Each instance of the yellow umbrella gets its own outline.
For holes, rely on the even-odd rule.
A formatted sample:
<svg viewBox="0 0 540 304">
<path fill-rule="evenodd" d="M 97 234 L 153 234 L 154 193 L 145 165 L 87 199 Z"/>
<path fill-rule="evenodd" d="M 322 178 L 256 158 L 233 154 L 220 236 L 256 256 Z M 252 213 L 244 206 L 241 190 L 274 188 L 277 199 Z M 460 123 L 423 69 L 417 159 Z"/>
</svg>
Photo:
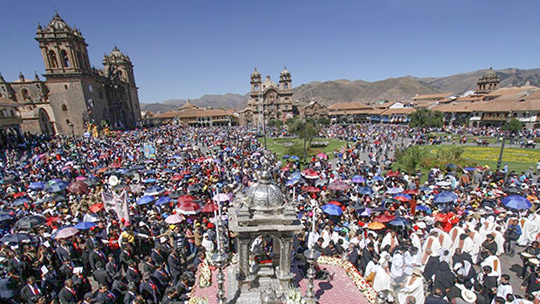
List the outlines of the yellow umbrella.
<svg viewBox="0 0 540 304">
<path fill-rule="evenodd" d="M 378 230 L 382 229 L 386 227 L 383 223 L 377 222 L 371 222 L 368 226 L 367 228 L 373 230 Z"/>
</svg>

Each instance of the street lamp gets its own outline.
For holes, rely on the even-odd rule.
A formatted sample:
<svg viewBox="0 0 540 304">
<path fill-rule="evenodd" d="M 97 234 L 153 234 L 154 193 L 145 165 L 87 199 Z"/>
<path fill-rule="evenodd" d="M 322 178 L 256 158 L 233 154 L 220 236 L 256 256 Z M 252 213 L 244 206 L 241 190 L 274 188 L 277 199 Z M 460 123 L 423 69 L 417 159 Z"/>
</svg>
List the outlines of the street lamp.
<svg viewBox="0 0 540 304">
<path fill-rule="evenodd" d="M 501 167 L 502 163 L 503 153 L 504 151 L 506 136 L 507 138 L 506 133 L 504 129 L 504 124 L 503 127 L 503 135 L 501 147 L 499 157 L 497 163 L 497 171 L 499 171 Z M 506 122 L 509 123 L 512 112 L 510 111 L 507 117 Z"/>
</svg>

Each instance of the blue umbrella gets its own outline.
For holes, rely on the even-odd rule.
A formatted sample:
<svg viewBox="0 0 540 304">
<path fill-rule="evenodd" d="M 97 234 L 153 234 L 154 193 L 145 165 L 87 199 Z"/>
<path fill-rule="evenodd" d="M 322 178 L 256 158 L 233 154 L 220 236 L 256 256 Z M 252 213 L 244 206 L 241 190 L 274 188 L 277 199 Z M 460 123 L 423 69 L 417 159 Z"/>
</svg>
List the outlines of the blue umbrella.
<svg viewBox="0 0 540 304">
<path fill-rule="evenodd" d="M 457 196 L 455 193 L 447 191 L 445 191 L 435 195 L 434 200 L 435 203 L 446 203 L 453 202 L 457 200 Z"/>
<path fill-rule="evenodd" d="M 28 187 L 29 189 L 34 190 L 42 190 L 44 188 L 45 184 L 42 182 L 32 182 Z"/>
<path fill-rule="evenodd" d="M 283 159 L 287 159 L 291 157 L 288 155 L 283 155 L 282 159 L 283 157 Z"/>
<path fill-rule="evenodd" d="M 133 171 L 137 171 L 142 170 L 145 168 L 143 165 L 134 165 L 136 166 L 132 166 L 129 170 Z"/>
<path fill-rule="evenodd" d="M 397 218 L 389 222 L 388 224 L 394 226 L 406 226 L 409 222 L 408 220 L 402 217 L 397 217 Z"/>
<path fill-rule="evenodd" d="M 503 201 L 502 202 L 506 207 L 519 210 L 528 209 L 532 206 L 532 204 L 527 198 L 517 195 L 510 195 L 501 200 Z"/>
<path fill-rule="evenodd" d="M 410 195 L 401 193 L 401 194 L 394 195 L 393 198 L 399 200 L 398 198 L 401 197 L 405 198 L 406 200 L 410 200 L 413 198 Z"/>
<path fill-rule="evenodd" d="M 298 184 L 299 179 L 290 179 L 292 180 L 288 180 L 286 183 L 286 186 L 292 186 L 296 184 L 297 182 Z"/>
<path fill-rule="evenodd" d="M 297 171 L 293 173 L 289 176 L 289 180 L 294 179 L 301 179 L 302 177 L 300 172 L 298 171 Z"/>
<path fill-rule="evenodd" d="M 129 170 L 125 168 L 121 168 L 117 170 L 116 173 L 119 174 L 123 175 L 124 174 L 128 172 Z"/>
<path fill-rule="evenodd" d="M 58 192 L 65 190 L 68 186 L 68 183 L 65 182 L 61 180 L 52 180 L 46 185 L 45 189 L 46 191 L 55 193 Z"/>
<path fill-rule="evenodd" d="M 463 168 L 467 171 L 474 171 L 477 169 L 473 167 L 465 167 L 467 168 Z"/>
<path fill-rule="evenodd" d="M 376 175 L 378 176 L 374 176 L 373 179 L 373 180 L 378 181 L 384 181 L 384 178 L 382 176 Z"/>
<path fill-rule="evenodd" d="M 427 206 L 423 205 L 417 205 L 415 209 L 419 211 L 421 211 L 430 212 L 431 210 L 432 209 Z"/>
<path fill-rule="evenodd" d="M 452 163 L 446 165 L 447 168 L 455 168 L 453 169 L 458 168 L 458 166 L 454 164 L 450 164 Z"/>
<path fill-rule="evenodd" d="M 386 193 L 391 194 L 397 194 L 403 192 L 404 190 L 400 188 L 395 187 L 393 188 L 389 188 L 386 192 Z"/>
<path fill-rule="evenodd" d="M 363 183 L 365 182 L 365 178 L 364 177 L 359 175 L 355 175 L 354 177 L 353 175 L 352 182 L 355 183 Z"/>
<path fill-rule="evenodd" d="M 0 221 L 4 221 L 9 220 L 13 218 L 11 215 L 4 213 L 0 213 Z"/>
<path fill-rule="evenodd" d="M 95 226 L 96 226 L 96 224 L 92 222 L 79 222 L 73 227 L 79 230 L 86 230 L 91 228 Z"/>
<path fill-rule="evenodd" d="M 343 212 L 339 206 L 331 204 L 327 204 L 323 206 L 322 207 L 321 209 L 326 213 L 330 215 L 338 216 L 342 214 Z"/>
<path fill-rule="evenodd" d="M 358 193 L 364 195 L 370 195 L 374 193 L 374 192 L 371 188 L 367 187 L 361 187 L 360 189 L 359 187 Z"/>
<path fill-rule="evenodd" d="M 157 195 L 158 195 L 164 191 L 165 190 L 161 187 L 157 186 L 153 186 L 151 187 L 150 187 L 144 191 L 144 195 L 152 196 Z"/>
<path fill-rule="evenodd" d="M 154 178 L 150 178 L 146 179 L 142 182 L 145 183 L 155 183 L 156 181 L 156 179 Z"/>
<path fill-rule="evenodd" d="M 12 203 L 13 206 L 20 206 L 26 203 L 30 202 L 30 199 L 26 197 L 22 197 L 20 198 L 19 198 Z"/>
<path fill-rule="evenodd" d="M 428 192 L 432 192 L 432 189 L 431 188 L 426 186 L 423 186 L 419 188 L 419 191 Z"/>
<path fill-rule="evenodd" d="M 155 205 L 160 206 L 165 204 L 169 204 L 167 203 L 171 202 L 171 198 L 167 197 L 160 197 L 155 203 Z"/>
<path fill-rule="evenodd" d="M 147 204 L 153 201 L 154 199 L 154 197 L 153 196 L 145 195 L 138 199 L 136 203 L 139 205 L 142 205 Z"/>
<path fill-rule="evenodd" d="M 291 156 L 290 159 L 296 161 L 301 159 L 297 156 Z"/>
</svg>

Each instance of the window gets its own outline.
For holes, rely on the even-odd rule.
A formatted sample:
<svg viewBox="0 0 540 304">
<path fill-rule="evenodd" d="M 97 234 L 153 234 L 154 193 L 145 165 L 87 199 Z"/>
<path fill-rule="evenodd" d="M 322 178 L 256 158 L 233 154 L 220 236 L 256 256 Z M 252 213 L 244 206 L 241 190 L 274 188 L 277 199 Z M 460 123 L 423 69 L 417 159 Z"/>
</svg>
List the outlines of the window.
<svg viewBox="0 0 540 304">
<path fill-rule="evenodd" d="M 63 63 L 64 67 L 70 67 L 70 64 L 66 50 L 62 50 L 61 52 L 61 56 Z"/>
<path fill-rule="evenodd" d="M 30 100 L 30 96 L 28 90 L 25 88 L 24 87 L 21 91 L 23 100 Z"/>
<path fill-rule="evenodd" d="M 66 85 L 68 84 L 64 85 L 65 90 L 68 90 L 68 85 Z"/>
<path fill-rule="evenodd" d="M 52 68 L 56 68 L 58 67 L 58 63 L 56 55 L 54 51 L 50 50 L 48 53 L 48 57 L 51 69 Z"/>
<path fill-rule="evenodd" d="M 67 111 L 67 107 L 64 103 L 62 106 L 62 111 Z"/>
</svg>

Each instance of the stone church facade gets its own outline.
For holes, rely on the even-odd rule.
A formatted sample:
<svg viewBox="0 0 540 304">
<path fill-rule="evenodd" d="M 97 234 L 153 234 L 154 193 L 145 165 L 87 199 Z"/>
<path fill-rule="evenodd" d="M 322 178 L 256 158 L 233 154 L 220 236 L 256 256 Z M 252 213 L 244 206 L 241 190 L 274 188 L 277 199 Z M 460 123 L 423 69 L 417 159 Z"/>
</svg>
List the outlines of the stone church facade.
<svg viewBox="0 0 540 304">
<path fill-rule="evenodd" d="M 291 76 L 290 72 L 285 68 L 281 71 L 278 85 L 270 80 L 270 76 L 266 76 L 263 82 L 260 73 L 255 69 L 251 76 L 250 81 L 251 87 L 250 96 L 247 102 L 247 108 L 240 112 L 240 124 L 248 126 L 261 127 L 264 125 L 264 121 L 268 122 L 272 120 L 280 120 L 284 122 L 289 118 L 293 118 L 293 105 L 292 98 L 293 92 Z"/>
<path fill-rule="evenodd" d="M 137 89 L 131 59 L 116 47 L 103 58 L 103 69 L 97 69 L 90 64 L 86 42 L 79 29 L 69 26 L 57 13 L 45 28 L 39 24 L 35 39 L 39 42 L 45 67 L 44 81 L 36 73 L 33 79 L 26 79 L 21 73 L 17 81 L 7 82 L 0 74 L 0 98 L 8 99 L 17 103 L 22 120 L 21 128 L 23 132 L 57 134 L 72 134 L 79 135 L 85 132 L 89 123 L 100 125 L 106 124 L 113 129 L 129 129 L 137 127 L 141 118 Z"/>
</svg>

